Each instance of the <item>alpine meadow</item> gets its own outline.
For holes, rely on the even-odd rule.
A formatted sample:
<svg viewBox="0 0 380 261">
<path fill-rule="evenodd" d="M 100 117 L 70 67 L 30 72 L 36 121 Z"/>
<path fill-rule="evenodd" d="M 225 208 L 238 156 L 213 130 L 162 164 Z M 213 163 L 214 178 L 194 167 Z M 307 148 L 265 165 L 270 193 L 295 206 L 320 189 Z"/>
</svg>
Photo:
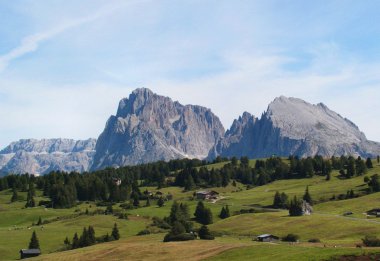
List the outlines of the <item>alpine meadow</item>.
<svg viewBox="0 0 380 261">
<path fill-rule="evenodd" d="M 15 0 L 0 2 L 0 260 L 26 260 L 83 261 L 89 260 L 196 261 L 248 260 L 311 261 L 343 261 L 380 260 L 380 138 L 379 103 L 380 91 L 379 2 L 371 1 L 241 1 L 92 0 L 44 1 Z"/>
</svg>

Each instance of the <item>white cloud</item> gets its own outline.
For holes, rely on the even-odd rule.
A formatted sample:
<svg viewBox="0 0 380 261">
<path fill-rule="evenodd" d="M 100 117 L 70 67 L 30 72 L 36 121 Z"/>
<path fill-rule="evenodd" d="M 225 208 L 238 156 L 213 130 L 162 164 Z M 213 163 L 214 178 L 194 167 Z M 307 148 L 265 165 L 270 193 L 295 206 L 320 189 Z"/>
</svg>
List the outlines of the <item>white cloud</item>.
<svg viewBox="0 0 380 261">
<path fill-rule="evenodd" d="M 113 13 L 130 4 L 137 2 L 138 1 L 126 1 L 122 2 L 114 2 L 114 4 L 110 4 L 103 6 L 93 13 L 89 15 L 82 17 L 70 19 L 63 22 L 59 24 L 48 30 L 30 35 L 22 39 L 20 45 L 14 48 L 4 55 L 0 56 L 0 73 L 5 70 L 10 63 L 15 59 L 19 58 L 26 54 L 36 51 L 41 43 L 48 40 L 61 33 L 65 32 L 65 31 L 82 25 L 96 20 L 102 18 L 109 16 Z"/>
</svg>

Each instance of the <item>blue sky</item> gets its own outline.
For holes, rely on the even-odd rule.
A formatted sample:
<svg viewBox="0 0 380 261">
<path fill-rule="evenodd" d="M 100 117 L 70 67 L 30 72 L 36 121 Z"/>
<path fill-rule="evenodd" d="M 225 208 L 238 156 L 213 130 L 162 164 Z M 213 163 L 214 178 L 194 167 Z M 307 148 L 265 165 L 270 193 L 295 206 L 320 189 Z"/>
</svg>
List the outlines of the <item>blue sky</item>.
<svg viewBox="0 0 380 261">
<path fill-rule="evenodd" d="M 85 1 L 0 0 L 0 148 L 20 138 L 45 138 L 62 137 L 79 139 L 98 136 L 103 129 L 107 118 L 116 112 L 118 101 L 137 87 L 147 87 L 160 94 L 166 95 L 185 104 L 197 104 L 209 107 L 220 117 L 226 129 L 244 110 L 260 116 L 271 100 L 280 95 L 299 97 L 313 103 L 323 102 L 332 109 L 355 122 L 370 139 L 380 141 L 380 121 L 375 121 L 380 111 L 380 30 L 379 1 L 222 1 L 187 0 L 179 1 L 140 0 L 104 1 L 97 0 Z"/>
</svg>

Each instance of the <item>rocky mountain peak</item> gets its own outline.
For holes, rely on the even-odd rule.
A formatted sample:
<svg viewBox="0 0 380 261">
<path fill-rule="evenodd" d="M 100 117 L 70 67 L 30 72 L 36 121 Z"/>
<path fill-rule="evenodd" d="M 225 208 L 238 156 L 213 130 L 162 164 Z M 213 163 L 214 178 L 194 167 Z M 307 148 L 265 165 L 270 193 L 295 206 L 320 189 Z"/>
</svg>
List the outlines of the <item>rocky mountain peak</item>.
<svg viewBox="0 0 380 261">
<path fill-rule="evenodd" d="M 141 163 L 187 157 L 192 158 L 205 158 L 210 150 L 218 139 L 224 135 L 224 129 L 218 117 L 213 114 L 210 109 L 194 105 L 183 105 L 178 102 L 173 102 L 170 98 L 158 95 L 145 88 L 134 90 L 128 97 L 121 100 L 116 115 L 109 118 L 104 131 L 100 136 L 96 148 L 93 169 L 102 168 L 108 166 L 115 166 L 132 165 Z"/>
</svg>

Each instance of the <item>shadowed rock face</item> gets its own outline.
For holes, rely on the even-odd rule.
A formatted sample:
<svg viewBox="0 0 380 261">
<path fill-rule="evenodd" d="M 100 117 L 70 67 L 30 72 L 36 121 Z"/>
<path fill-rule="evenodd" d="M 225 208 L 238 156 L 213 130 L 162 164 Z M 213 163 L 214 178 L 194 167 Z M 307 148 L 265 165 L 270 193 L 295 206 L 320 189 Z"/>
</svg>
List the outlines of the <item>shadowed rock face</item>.
<svg viewBox="0 0 380 261">
<path fill-rule="evenodd" d="M 313 156 L 317 154 L 325 156 L 339 155 L 359 155 L 364 157 L 373 156 L 380 154 L 380 144 L 372 141 L 368 141 L 363 133 L 359 130 L 357 126 L 347 119 L 332 111 L 322 103 L 315 105 L 310 104 L 300 99 L 292 98 L 281 96 L 273 101 L 268 107 L 267 111 L 258 119 L 246 113 L 232 124 L 231 129 L 227 131 L 225 136 L 219 140 L 210 154 L 210 158 L 214 157 L 218 155 L 231 157 L 232 156 L 267 157 L 275 154 L 281 156 L 296 155 L 304 157 L 307 156 Z"/>
<path fill-rule="evenodd" d="M 0 152 L 0 172 L 5 173 L 13 173 L 17 174 L 21 173 L 44 174 L 54 170 L 68 171 L 67 172 L 75 171 L 80 172 L 87 171 L 91 165 L 93 157 L 95 153 L 94 149 L 96 143 L 96 139 L 80 140 L 78 141 L 70 139 L 44 139 L 40 140 L 30 139 L 25 139 L 12 143 Z"/>
<path fill-rule="evenodd" d="M 208 109 L 200 106 L 188 105 L 184 106 L 177 102 L 173 102 L 170 98 L 166 97 L 160 96 L 145 88 L 137 89 L 127 98 L 121 100 L 116 115 L 110 117 L 103 132 L 99 137 L 96 147 L 96 152 L 92 169 L 99 169 L 108 166 L 117 166 L 132 165 L 163 160 L 167 160 L 186 157 L 203 159 L 207 156 L 210 150 L 218 139 L 222 137 L 224 133 L 224 129 L 219 119 Z"/>
</svg>

